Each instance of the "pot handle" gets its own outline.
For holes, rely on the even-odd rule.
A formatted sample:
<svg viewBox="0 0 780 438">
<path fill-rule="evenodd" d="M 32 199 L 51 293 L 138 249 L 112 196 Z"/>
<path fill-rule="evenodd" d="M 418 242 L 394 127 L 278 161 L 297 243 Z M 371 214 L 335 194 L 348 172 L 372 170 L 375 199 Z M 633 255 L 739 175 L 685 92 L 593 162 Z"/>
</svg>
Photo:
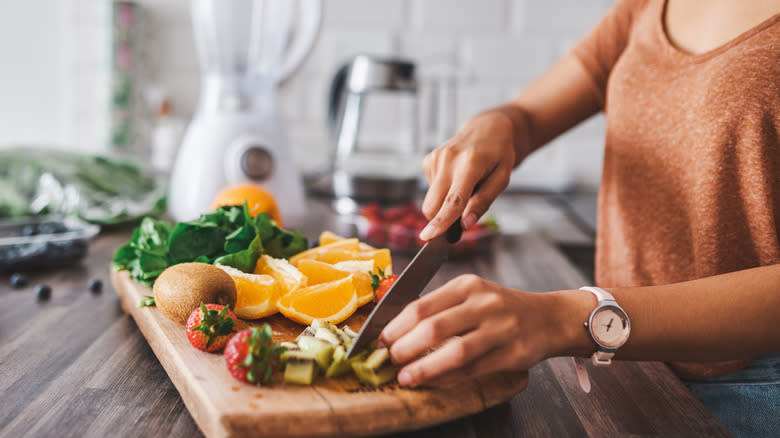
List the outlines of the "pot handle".
<svg viewBox="0 0 780 438">
<path fill-rule="evenodd" d="M 297 69 L 313 48 L 320 29 L 322 18 L 322 0 L 300 0 L 297 2 L 299 25 L 296 34 L 287 51 L 284 59 L 282 62 L 279 77 L 279 82 L 282 83 L 288 79 Z"/>
</svg>

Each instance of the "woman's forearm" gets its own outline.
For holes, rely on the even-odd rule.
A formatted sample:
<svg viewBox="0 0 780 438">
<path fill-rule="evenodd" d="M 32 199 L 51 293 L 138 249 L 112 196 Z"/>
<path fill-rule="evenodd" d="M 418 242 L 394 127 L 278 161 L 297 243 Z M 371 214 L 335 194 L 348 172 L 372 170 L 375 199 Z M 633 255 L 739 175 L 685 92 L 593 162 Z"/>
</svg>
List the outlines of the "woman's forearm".
<svg viewBox="0 0 780 438">
<path fill-rule="evenodd" d="M 607 288 L 630 316 L 632 328 L 629 340 L 617 353 L 616 358 L 628 360 L 692 361 L 702 362 L 750 358 L 780 350 L 780 265 L 771 265 L 680 283 L 658 286 L 630 288 Z M 588 355 L 595 351 L 595 345 L 590 339 L 583 325 L 596 303 L 595 296 L 583 291 L 556 291 L 556 316 L 562 325 L 560 355 Z"/>
<path fill-rule="evenodd" d="M 598 98 L 594 93 L 589 76 L 578 60 L 570 54 L 559 61 L 512 101 L 502 106 L 488 110 L 504 114 L 512 121 L 515 132 L 516 166 L 532 152 L 599 111 L 600 105 Z"/>
</svg>

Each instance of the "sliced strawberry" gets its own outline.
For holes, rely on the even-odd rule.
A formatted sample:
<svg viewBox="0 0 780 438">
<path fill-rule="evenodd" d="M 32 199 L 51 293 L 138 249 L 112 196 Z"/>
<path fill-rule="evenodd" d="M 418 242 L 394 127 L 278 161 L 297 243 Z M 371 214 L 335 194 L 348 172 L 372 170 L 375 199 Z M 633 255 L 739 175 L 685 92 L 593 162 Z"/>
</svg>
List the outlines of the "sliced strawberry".
<svg viewBox="0 0 780 438">
<path fill-rule="evenodd" d="M 237 322 L 237 318 L 229 308 L 229 306 L 224 306 L 216 304 L 205 304 L 201 303 L 199 308 L 196 308 L 190 315 L 186 323 L 186 331 L 188 339 L 193 346 L 203 351 L 214 352 L 222 350 L 235 332 L 234 328 Z"/>
<path fill-rule="evenodd" d="M 271 325 L 264 323 L 261 329 L 254 327 L 242 331 L 233 336 L 225 349 L 225 358 L 228 369 L 232 376 L 240 381 L 260 385 L 269 383 L 273 373 L 281 367 L 281 355 L 286 349 L 272 341 Z"/>
<path fill-rule="evenodd" d="M 372 288 L 374 289 L 375 297 L 375 302 L 380 302 L 389 289 L 395 282 L 399 276 L 398 274 L 386 275 L 380 268 L 378 274 L 371 274 L 372 282 Z"/>
</svg>

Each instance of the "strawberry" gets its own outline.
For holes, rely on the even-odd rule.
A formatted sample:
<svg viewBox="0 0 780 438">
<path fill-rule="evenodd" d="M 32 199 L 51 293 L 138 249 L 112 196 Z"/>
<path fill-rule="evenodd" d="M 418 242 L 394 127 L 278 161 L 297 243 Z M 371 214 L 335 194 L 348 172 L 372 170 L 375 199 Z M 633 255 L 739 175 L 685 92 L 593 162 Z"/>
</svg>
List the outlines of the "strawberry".
<svg viewBox="0 0 780 438">
<path fill-rule="evenodd" d="M 384 246 L 386 243 L 386 234 L 385 225 L 378 221 L 370 220 L 366 233 L 366 239 L 375 245 L 380 246 Z"/>
<path fill-rule="evenodd" d="M 409 207 L 406 205 L 399 205 L 401 206 L 396 206 L 385 209 L 383 213 L 383 218 L 386 223 L 393 223 L 397 222 L 403 218 L 407 213 L 409 211 Z"/>
<path fill-rule="evenodd" d="M 381 269 L 378 271 L 378 275 L 375 274 L 371 274 L 372 282 L 372 288 L 374 289 L 375 297 L 375 302 L 380 302 L 389 289 L 395 282 L 399 276 L 398 274 L 386 275 Z"/>
<path fill-rule="evenodd" d="M 376 220 L 381 222 L 382 218 L 382 210 L 380 204 L 376 202 L 374 202 L 361 207 L 358 213 L 359 215 L 367 218 L 372 220 Z"/>
<path fill-rule="evenodd" d="M 387 245 L 392 249 L 407 252 L 413 250 L 416 244 L 416 235 L 414 231 L 400 224 L 392 224 L 389 229 L 388 241 Z"/>
<path fill-rule="evenodd" d="M 190 342 L 195 348 L 208 352 L 214 352 L 222 350 L 235 332 L 234 328 L 237 322 L 237 318 L 229 308 L 229 306 L 224 306 L 216 304 L 205 304 L 201 303 L 190 315 L 186 323 L 186 328 L 187 336 Z"/>
<path fill-rule="evenodd" d="M 271 375 L 281 367 L 280 355 L 286 350 L 273 341 L 270 324 L 264 323 L 261 329 L 254 327 L 242 331 L 233 336 L 225 349 L 225 358 L 228 369 L 232 376 L 240 381 L 260 385 L 270 383 Z"/>
</svg>

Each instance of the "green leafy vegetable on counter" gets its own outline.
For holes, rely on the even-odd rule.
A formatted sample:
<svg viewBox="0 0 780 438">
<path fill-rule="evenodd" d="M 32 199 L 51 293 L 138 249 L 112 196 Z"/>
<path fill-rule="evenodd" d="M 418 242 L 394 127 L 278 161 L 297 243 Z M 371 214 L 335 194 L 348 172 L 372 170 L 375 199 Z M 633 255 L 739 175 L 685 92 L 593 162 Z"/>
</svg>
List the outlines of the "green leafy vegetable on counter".
<svg viewBox="0 0 780 438">
<path fill-rule="evenodd" d="M 243 206 L 222 207 L 213 212 L 201 215 L 197 220 L 173 224 L 146 216 L 134 231 L 130 240 L 116 251 L 112 264 L 116 269 L 130 271 L 131 278 L 143 284 L 152 285 L 156 279 L 168 266 L 186 262 L 216 263 L 236 268 L 244 272 L 252 272 L 259 257 L 264 254 L 277 258 L 288 258 L 308 248 L 307 239 L 298 231 L 288 231 L 279 227 L 263 212 L 252 218 L 245 202 Z"/>
<path fill-rule="evenodd" d="M 132 162 L 63 150 L 33 147 L 13 147 L 0 150 L 0 217 L 57 214 L 75 215 L 89 222 L 105 225 L 112 225 L 136 221 L 145 216 L 157 216 L 165 211 L 167 185 L 164 178 L 156 177 L 145 173 L 140 165 Z"/>
</svg>

